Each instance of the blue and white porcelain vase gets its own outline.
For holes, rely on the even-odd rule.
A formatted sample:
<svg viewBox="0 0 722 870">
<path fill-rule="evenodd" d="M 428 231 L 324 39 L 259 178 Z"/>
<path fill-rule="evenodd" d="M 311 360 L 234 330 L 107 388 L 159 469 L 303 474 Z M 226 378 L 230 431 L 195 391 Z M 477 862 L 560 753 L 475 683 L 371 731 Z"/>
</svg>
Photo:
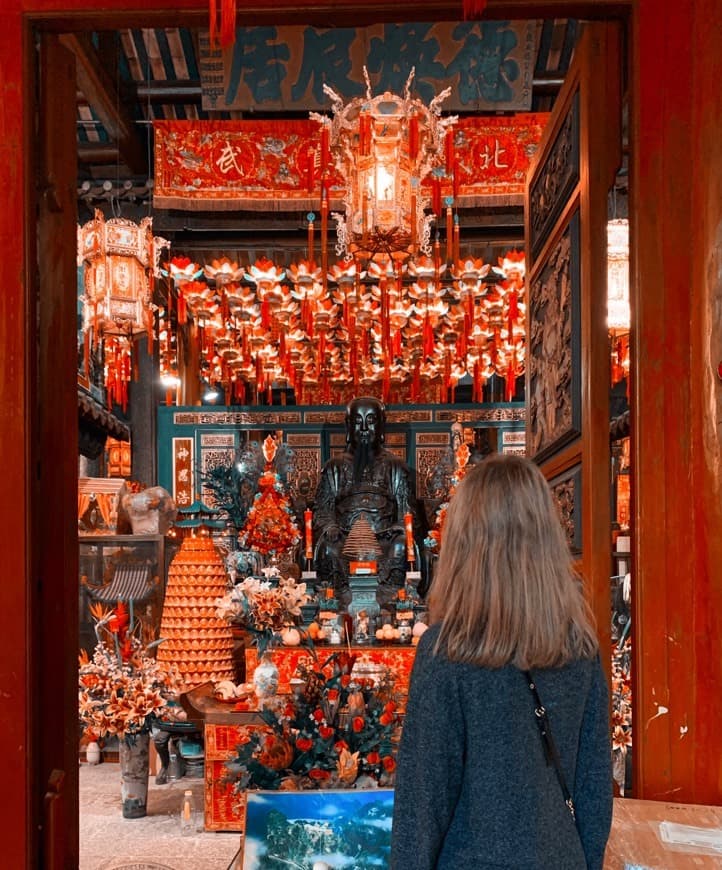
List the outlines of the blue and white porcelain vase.
<svg viewBox="0 0 722 870">
<path fill-rule="evenodd" d="M 119 757 L 121 778 L 122 818 L 132 819 L 146 816 L 149 770 L 149 746 L 150 738 L 148 733 L 142 733 L 126 739 L 120 739 L 119 748 Z"/>
<path fill-rule="evenodd" d="M 256 696 L 261 704 L 277 694 L 279 683 L 279 670 L 273 660 L 270 652 L 267 651 L 262 654 L 253 674 L 252 680 Z"/>
</svg>

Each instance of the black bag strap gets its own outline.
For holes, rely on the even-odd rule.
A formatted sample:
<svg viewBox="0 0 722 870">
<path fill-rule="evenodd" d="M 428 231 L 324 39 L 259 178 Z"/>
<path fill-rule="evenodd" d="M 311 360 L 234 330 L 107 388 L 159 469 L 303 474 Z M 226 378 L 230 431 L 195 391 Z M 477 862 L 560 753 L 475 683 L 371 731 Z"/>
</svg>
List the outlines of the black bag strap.
<svg viewBox="0 0 722 870">
<path fill-rule="evenodd" d="M 534 713 L 541 738 L 547 764 L 553 764 L 560 785 L 564 800 L 574 822 L 576 823 L 576 813 L 574 803 L 565 781 L 557 748 L 551 732 L 551 728 L 547 712 L 541 701 L 535 682 L 530 671 L 523 671 L 526 681 L 534 699 L 535 707 Z"/>
</svg>

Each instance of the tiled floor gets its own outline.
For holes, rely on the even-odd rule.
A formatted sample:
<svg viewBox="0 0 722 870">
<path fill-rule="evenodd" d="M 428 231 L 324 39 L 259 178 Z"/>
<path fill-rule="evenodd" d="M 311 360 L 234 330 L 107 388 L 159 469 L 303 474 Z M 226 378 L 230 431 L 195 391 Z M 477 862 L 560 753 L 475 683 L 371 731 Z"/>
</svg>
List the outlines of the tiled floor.
<svg viewBox="0 0 722 870">
<path fill-rule="evenodd" d="M 173 870 L 238 870 L 237 855 L 240 844 L 240 834 L 204 832 L 202 826 L 203 782 L 199 779 L 184 779 L 161 786 L 155 786 L 153 775 L 149 779 L 148 815 L 140 819 L 124 819 L 122 815 L 118 764 L 104 763 L 93 766 L 82 763 L 80 767 L 80 870 L 155 870 L 160 867 Z M 187 788 L 192 789 L 197 810 L 198 833 L 184 836 L 180 832 L 180 809 L 183 792 Z"/>
</svg>

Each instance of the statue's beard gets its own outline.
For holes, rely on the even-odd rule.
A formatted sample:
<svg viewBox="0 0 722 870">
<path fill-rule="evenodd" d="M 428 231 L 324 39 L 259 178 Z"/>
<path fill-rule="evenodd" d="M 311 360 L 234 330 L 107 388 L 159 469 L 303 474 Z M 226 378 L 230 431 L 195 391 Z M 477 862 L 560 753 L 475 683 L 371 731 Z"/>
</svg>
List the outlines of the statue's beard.
<svg viewBox="0 0 722 870">
<path fill-rule="evenodd" d="M 370 441 L 360 438 L 354 450 L 353 469 L 353 479 L 356 484 L 360 483 L 364 470 L 371 466 L 374 455 L 373 447 Z"/>
</svg>

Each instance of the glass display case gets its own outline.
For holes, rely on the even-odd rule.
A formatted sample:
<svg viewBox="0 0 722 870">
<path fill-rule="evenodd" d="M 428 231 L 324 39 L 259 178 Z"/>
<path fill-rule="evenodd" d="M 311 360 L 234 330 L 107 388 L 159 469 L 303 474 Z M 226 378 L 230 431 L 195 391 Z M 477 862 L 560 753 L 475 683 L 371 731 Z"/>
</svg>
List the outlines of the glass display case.
<svg viewBox="0 0 722 870">
<path fill-rule="evenodd" d="M 147 642 L 158 638 L 167 572 L 164 535 L 79 535 L 79 601 L 80 647 L 92 655 L 96 642 L 93 619 L 89 609 L 95 602 L 108 609 L 122 600 L 135 617 L 141 619 L 143 627 L 143 639 Z"/>
</svg>

